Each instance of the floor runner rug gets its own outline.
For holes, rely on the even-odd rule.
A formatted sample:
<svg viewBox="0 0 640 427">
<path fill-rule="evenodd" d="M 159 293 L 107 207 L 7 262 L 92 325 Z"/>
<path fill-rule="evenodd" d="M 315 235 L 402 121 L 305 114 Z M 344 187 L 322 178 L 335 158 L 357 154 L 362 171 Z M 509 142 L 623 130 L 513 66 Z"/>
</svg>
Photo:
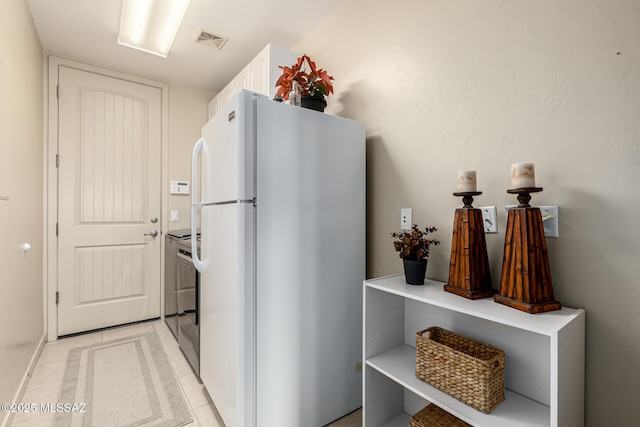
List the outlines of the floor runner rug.
<svg viewBox="0 0 640 427">
<path fill-rule="evenodd" d="M 153 426 L 178 427 L 192 422 L 191 414 L 168 358 L 156 333 L 148 333 L 70 349 L 63 381 L 53 422 L 55 427 L 82 426 L 100 427 Z"/>
</svg>

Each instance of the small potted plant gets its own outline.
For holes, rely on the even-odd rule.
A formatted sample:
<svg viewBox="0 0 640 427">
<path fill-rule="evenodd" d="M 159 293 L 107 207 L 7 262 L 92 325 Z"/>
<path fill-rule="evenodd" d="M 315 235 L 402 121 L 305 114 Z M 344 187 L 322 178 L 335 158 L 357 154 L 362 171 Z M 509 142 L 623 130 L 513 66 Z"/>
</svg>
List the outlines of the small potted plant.
<svg viewBox="0 0 640 427">
<path fill-rule="evenodd" d="M 440 245 L 438 240 L 426 238 L 429 234 L 437 231 L 437 227 L 428 227 L 421 231 L 415 223 L 411 230 L 390 233 L 394 239 L 393 244 L 395 250 L 399 253 L 399 257 L 403 259 L 406 283 L 414 285 L 423 285 L 425 277 L 428 258 L 431 245 Z"/>
<path fill-rule="evenodd" d="M 326 106 L 326 102 L 325 97 L 333 93 L 333 88 L 332 81 L 334 78 L 328 74 L 326 70 L 317 67 L 315 63 L 306 55 L 302 55 L 292 67 L 282 66 L 278 66 L 284 71 L 275 84 L 278 89 L 275 95 L 276 98 L 280 97 L 284 100 L 288 100 L 291 93 L 297 89 L 301 99 L 300 106 L 322 112 Z"/>
</svg>

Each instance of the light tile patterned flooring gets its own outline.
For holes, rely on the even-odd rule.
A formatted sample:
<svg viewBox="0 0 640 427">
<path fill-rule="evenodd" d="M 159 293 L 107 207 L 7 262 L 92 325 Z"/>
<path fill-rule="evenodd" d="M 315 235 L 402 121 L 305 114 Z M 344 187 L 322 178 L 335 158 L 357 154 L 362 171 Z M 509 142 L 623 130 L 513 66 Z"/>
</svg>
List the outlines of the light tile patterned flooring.
<svg viewBox="0 0 640 427">
<path fill-rule="evenodd" d="M 198 380 L 179 348 L 174 337 L 162 319 L 148 322 L 106 330 L 84 335 L 57 340 L 46 344 L 29 381 L 22 403 L 55 403 L 61 386 L 69 350 L 75 347 L 92 344 L 152 331 L 156 331 L 162 343 L 189 404 L 191 408 L 193 421 L 188 427 L 219 427 L 223 426 L 211 401 L 203 386 Z M 15 415 L 11 426 L 43 427 L 52 425 L 53 413 L 23 413 Z M 361 414 L 359 410 L 331 424 L 330 427 L 353 427 L 362 425 Z"/>
</svg>

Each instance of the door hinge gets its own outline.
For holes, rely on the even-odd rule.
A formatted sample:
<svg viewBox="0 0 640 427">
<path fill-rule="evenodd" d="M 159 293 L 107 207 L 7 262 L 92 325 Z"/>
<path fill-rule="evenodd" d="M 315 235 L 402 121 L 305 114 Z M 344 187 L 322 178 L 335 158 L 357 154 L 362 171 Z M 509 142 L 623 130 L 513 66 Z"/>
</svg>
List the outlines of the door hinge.
<svg viewBox="0 0 640 427">
<path fill-rule="evenodd" d="M 56 223 L 56 236 L 58 236 L 59 230 L 59 223 Z"/>
<path fill-rule="evenodd" d="M 55 302 L 57 306 L 59 303 L 59 291 L 56 291 Z"/>
<path fill-rule="evenodd" d="M 59 154 L 56 154 L 56 167 L 59 167 L 60 163 L 60 159 Z"/>
<path fill-rule="evenodd" d="M 59 100 L 60 96 L 60 88 L 58 84 L 56 87 L 56 96 Z"/>
</svg>

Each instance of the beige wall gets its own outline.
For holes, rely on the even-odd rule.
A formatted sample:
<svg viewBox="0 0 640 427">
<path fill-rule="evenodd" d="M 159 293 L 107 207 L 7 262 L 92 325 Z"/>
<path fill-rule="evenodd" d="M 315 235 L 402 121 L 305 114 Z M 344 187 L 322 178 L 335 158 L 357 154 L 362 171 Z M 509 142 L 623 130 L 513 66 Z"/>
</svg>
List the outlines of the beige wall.
<svg viewBox="0 0 640 427">
<path fill-rule="evenodd" d="M 208 102 L 215 96 L 215 92 L 197 88 L 171 84 L 169 91 L 169 181 L 188 181 L 192 186 L 191 177 L 191 155 L 193 146 L 200 137 L 201 128 L 206 124 L 208 118 L 207 111 Z M 190 195 L 169 195 L 169 211 L 178 209 L 179 217 L 179 222 L 169 222 L 169 230 L 188 228 L 190 224 Z M 170 212 L 166 212 L 168 219 Z"/>
<path fill-rule="evenodd" d="M 43 324 L 43 141 L 43 106 L 42 49 L 29 12 L 27 2 L 13 0 L 0 2 L 0 96 L 0 368 L 2 372 L 0 382 L 0 402 L 12 401 L 36 348 L 44 333 Z M 20 246 L 26 242 L 32 246 L 31 250 L 25 253 Z M 1 200 L 2 196 L 8 196 L 10 200 Z"/>
<path fill-rule="evenodd" d="M 532 197 L 536 205 L 560 205 L 560 238 L 547 240 L 556 297 L 567 306 L 586 308 L 587 320 L 586 425 L 633 426 L 640 420 L 640 321 L 640 220 L 640 24 L 640 1 L 580 0 L 473 1 L 469 0 L 406 0 L 398 3 L 379 0 L 351 0 L 293 48 L 307 53 L 335 77 L 336 95 L 329 98 L 329 112 L 363 121 L 367 124 L 368 206 L 368 275 L 372 277 L 402 272 L 401 262 L 393 250 L 389 233 L 399 228 L 400 207 L 413 207 L 417 224 L 439 227 L 438 237 L 445 243 L 433 251 L 427 275 L 446 282 L 454 210 L 462 204 L 450 194 L 455 191 L 457 169 L 477 169 L 480 196 L 476 198 L 475 206 L 498 206 L 500 234 L 487 236 L 494 287 L 498 287 L 506 222 L 504 207 L 516 200 L 504 192 L 509 186 L 509 165 L 516 162 L 535 162 L 537 184 L 545 189 Z"/>
<path fill-rule="evenodd" d="M 2 237 L 0 241 L 0 325 L 0 367 L 4 367 L 0 386 L 0 402 L 12 401 L 39 341 L 43 336 L 43 250 L 42 246 L 43 226 L 43 63 L 42 50 L 25 1 L 2 2 L 0 13 L 0 227 Z M 192 146 L 200 135 L 200 129 L 207 121 L 207 104 L 216 92 L 169 83 L 169 126 L 168 169 L 169 180 L 190 180 L 190 155 Z M 170 228 L 183 228 L 189 226 L 189 196 L 169 196 L 169 209 L 179 210 L 180 222 L 169 223 Z M 26 255 L 20 247 L 25 242 L 29 242 L 33 247 Z M 163 190 L 169 186 L 168 182 L 163 184 Z M 8 195 L 9 201 L 1 199 Z"/>
</svg>

